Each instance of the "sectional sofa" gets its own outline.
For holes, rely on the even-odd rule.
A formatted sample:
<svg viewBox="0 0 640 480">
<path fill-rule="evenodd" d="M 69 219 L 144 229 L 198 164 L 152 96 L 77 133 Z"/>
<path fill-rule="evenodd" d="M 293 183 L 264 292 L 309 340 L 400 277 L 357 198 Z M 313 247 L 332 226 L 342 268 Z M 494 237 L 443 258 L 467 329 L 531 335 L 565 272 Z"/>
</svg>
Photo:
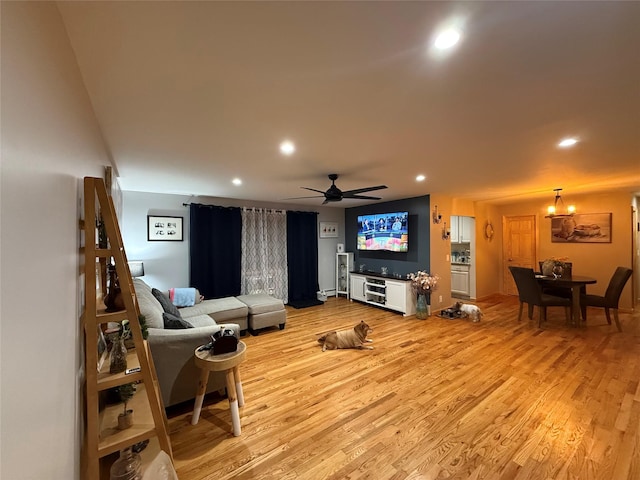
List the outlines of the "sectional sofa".
<svg viewBox="0 0 640 480">
<path fill-rule="evenodd" d="M 194 398 L 201 370 L 196 367 L 193 358 L 195 348 L 208 342 L 211 335 L 220 329 L 221 325 L 232 326 L 238 334 L 248 329 L 248 306 L 234 297 L 206 300 L 189 307 L 180 308 L 180 313 L 183 319 L 189 322 L 195 328 L 177 329 L 164 328 L 163 314 L 164 310 L 161 304 L 152 293 L 152 288 L 139 278 L 134 278 L 133 283 L 141 314 L 145 316 L 149 334 L 148 340 L 165 408 Z M 226 388 L 224 372 L 210 372 L 206 393 Z"/>
</svg>

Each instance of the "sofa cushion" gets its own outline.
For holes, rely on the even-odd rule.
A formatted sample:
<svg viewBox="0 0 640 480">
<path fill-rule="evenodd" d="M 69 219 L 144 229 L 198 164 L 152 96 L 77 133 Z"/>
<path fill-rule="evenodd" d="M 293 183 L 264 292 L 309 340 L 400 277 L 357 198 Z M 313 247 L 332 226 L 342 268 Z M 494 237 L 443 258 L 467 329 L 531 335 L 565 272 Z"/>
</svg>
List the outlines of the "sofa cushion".
<svg viewBox="0 0 640 480">
<path fill-rule="evenodd" d="M 163 308 L 164 312 L 168 313 L 181 319 L 181 314 L 177 307 L 172 303 L 168 296 L 167 296 L 162 292 L 155 288 L 152 288 L 152 295 L 156 298 Z"/>
<path fill-rule="evenodd" d="M 134 278 L 133 281 L 134 288 L 138 302 L 140 313 L 145 316 L 146 323 L 149 328 L 155 328 L 164 329 L 164 322 L 162 317 L 163 309 L 159 302 L 157 300 L 152 294 L 151 289 L 145 282 L 138 278 Z"/>
<path fill-rule="evenodd" d="M 191 319 L 192 316 L 205 314 L 211 316 L 218 325 L 223 322 L 241 317 L 246 317 L 248 313 L 248 306 L 234 297 L 226 297 L 217 299 L 205 300 L 198 304 L 191 307 L 185 307 L 180 309 L 183 318 Z"/>
<path fill-rule="evenodd" d="M 195 328 L 192 324 L 185 320 L 172 314 L 163 311 L 164 329 L 176 329 Z"/>
<path fill-rule="evenodd" d="M 215 326 L 216 322 L 208 315 L 199 315 L 190 317 L 186 320 L 196 328 L 201 327 L 208 327 Z"/>
</svg>

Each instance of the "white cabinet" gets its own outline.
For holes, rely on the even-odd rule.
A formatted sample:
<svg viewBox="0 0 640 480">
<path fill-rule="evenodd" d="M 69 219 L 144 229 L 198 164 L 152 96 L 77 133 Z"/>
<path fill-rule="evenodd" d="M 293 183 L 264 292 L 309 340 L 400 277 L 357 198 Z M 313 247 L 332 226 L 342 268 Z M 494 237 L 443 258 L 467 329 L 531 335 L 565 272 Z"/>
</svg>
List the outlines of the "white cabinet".
<svg viewBox="0 0 640 480">
<path fill-rule="evenodd" d="M 403 313 L 405 316 L 415 314 L 415 296 L 412 290 L 410 281 L 406 281 L 386 278 L 380 275 L 368 275 L 356 273 L 351 273 L 351 290 L 350 295 L 352 300 L 356 300 L 386 308 Z"/>
<path fill-rule="evenodd" d="M 365 290 L 365 277 L 360 275 L 351 274 L 350 279 L 350 298 L 353 300 L 366 301 Z"/>
<path fill-rule="evenodd" d="M 470 243 L 474 226 L 473 217 L 457 216 L 451 216 L 451 227 L 450 229 L 451 235 L 450 235 L 452 243 Z"/>
<path fill-rule="evenodd" d="M 415 296 L 413 293 L 410 282 L 390 280 L 386 280 L 386 307 L 395 310 L 403 312 L 406 315 L 410 315 L 415 314 Z"/>
<path fill-rule="evenodd" d="M 353 253 L 336 253 L 336 291 L 335 295 L 336 297 L 341 294 L 349 298 L 350 278 L 350 273 L 353 268 Z"/>
<path fill-rule="evenodd" d="M 386 285 L 385 280 L 371 277 L 365 277 L 365 295 L 367 303 L 372 303 L 377 305 L 384 306 L 386 301 Z"/>
<path fill-rule="evenodd" d="M 470 243 L 472 234 L 473 224 L 473 219 L 470 217 L 463 216 L 459 218 L 459 233 L 460 243 Z"/>
<path fill-rule="evenodd" d="M 469 266 L 465 265 L 451 265 L 451 292 L 468 296 L 470 295 L 469 270 Z"/>
<path fill-rule="evenodd" d="M 453 214 L 450 218 L 450 237 L 451 243 L 459 243 L 459 227 L 458 216 L 453 216 Z"/>
</svg>

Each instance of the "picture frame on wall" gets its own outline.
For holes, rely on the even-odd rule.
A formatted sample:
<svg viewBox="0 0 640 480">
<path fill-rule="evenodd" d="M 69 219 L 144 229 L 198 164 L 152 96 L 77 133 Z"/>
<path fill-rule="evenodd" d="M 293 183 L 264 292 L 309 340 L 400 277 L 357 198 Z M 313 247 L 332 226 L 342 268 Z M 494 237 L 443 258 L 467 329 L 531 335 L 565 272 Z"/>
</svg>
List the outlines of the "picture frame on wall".
<svg viewBox="0 0 640 480">
<path fill-rule="evenodd" d="M 338 238 L 338 222 L 320 222 L 319 233 L 319 238 Z"/>
<path fill-rule="evenodd" d="M 148 241 L 183 241 L 183 217 L 171 216 L 162 216 L 148 215 L 147 217 Z"/>
<path fill-rule="evenodd" d="M 596 214 L 576 214 L 572 216 L 559 216 L 551 219 L 551 239 L 552 243 L 611 243 L 612 219 L 612 213 L 600 213 Z"/>
</svg>

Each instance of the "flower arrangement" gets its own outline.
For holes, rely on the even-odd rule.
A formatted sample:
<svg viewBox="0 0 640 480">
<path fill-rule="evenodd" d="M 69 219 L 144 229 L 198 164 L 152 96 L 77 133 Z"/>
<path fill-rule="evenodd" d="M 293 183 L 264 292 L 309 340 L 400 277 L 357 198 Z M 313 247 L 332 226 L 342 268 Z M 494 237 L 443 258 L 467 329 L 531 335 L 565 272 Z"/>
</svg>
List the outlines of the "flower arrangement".
<svg viewBox="0 0 640 480">
<path fill-rule="evenodd" d="M 425 271 L 419 271 L 415 273 L 408 273 L 407 278 L 411 280 L 413 289 L 418 295 L 423 294 L 430 295 L 431 292 L 436 289 L 438 282 L 440 278 L 437 274 L 432 275 Z"/>
<path fill-rule="evenodd" d="M 569 257 L 564 256 L 562 257 L 551 257 L 549 260 L 553 261 L 554 265 L 564 267 L 566 267 L 566 263 L 569 261 Z"/>
<path fill-rule="evenodd" d="M 551 257 L 544 260 L 541 265 L 541 270 L 543 275 L 550 276 L 553 274 L 553 269 L 556 267 L 560 267 L 562 270 L 567 268 L 568 257 Z"/>
</svg>

